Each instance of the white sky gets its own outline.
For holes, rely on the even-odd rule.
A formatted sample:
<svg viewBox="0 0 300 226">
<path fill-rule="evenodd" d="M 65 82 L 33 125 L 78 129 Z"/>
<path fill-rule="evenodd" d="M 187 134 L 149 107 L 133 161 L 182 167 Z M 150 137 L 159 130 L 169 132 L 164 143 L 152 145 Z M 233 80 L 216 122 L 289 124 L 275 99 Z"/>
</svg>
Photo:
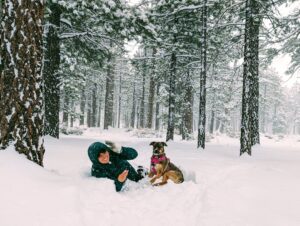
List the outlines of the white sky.
<svg viewBox="0 0 300 226">
<path fill-rule="evenodd" d="M 140 2 L 140 0 L 128 0 L 129 5 L 134 5 Z"/>
</svg>

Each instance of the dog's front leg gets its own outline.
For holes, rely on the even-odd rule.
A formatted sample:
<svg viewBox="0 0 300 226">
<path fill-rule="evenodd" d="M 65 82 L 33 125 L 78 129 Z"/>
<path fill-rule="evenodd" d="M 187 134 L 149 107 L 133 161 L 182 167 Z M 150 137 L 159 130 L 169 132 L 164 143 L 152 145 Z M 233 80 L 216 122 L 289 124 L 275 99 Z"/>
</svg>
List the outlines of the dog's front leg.
<svg viewBox="0 0 300 226">
<path fill-rule="evenodd" d="M 156 174 L 150 181 L 151 185 L 152 184 L 156 181 L 155 180 L 161 177 L 163 173 L 163 168 L 161 164 L 158 164 L 155 166 Z"/>
<path fill-rule="evenodd" d="M 153 171 L 152 173 L 151 171 L 148 175 L 149 178 L 152 178 L 154 175 Z"/>
<path fill-rule="evenodd" d="M 167 183 L 168 178 L 167 174 L 164 174 L 162 181 L 162 182 L 154 184 L 153 186 L 161 186 L 167 184 L 168 182 Z"/>
<path fill-rule="evenodd" d="M 161 174 L 158 174 L 150 180 L 150 183 L 153 184 L 156 180 L 157 179 L 161 177 Z"/>
</svg>

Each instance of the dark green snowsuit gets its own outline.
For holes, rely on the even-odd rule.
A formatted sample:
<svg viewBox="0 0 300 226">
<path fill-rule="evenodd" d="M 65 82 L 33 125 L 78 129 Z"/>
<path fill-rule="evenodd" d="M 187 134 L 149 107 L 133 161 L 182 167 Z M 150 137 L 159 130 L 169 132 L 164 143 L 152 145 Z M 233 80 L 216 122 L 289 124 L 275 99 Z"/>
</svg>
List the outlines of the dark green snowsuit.
<svg viewBox="0 0 300 226">
<path fill-rule="evenodd" d="M 128 174 L 127 179 L 137 182 L 142 178 L 130 164 L 127 160 L 131 160 L 136 158 L 138 154 L 134 149 L 127 147 L 122 147 L 122 150 L 120 154 L 114 152 L 106 145 L 100 142 L 95 142 L 89 146 L 88 151 L 88 155 L 93 164 L 91 171 L 91 175 L 98 178 L 108 178 L 114 180 L 116 191 L 120 191 L 122 188 L 125 181 L 123 182 L 118 181 L 118 177 L 124 170 L 128 170 Z M 101 164 L 98 160 L 100 153 L 105 153 L 103 152 L 108 151 L 110 155 L 110 162 L 107 164 Z"/>
</svg>

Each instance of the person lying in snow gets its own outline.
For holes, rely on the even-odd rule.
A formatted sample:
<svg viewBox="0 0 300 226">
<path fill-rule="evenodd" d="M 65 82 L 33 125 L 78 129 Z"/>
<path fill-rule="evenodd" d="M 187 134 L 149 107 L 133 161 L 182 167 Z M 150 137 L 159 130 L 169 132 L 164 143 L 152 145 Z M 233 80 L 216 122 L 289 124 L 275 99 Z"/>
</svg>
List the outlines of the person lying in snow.
<svg viewBox="0 0 300 226">
<path fill-rule="evenodd" d="M 140 165 L 138 171 L 133 168 L 127 160 L 131 160 L 136 158 L 138 154 L 136 150 L 132 148 L 126 147 L 119 147 L 114 143 L 109 141 L 105 141 L 106 145 L 100 142 L 96 142 L 90 145 L 88 149 L 88 155 L 93 164 L 91 170 L 91 175 L 98 178 L 106 178 L 114 180 L 115 186 L 117 192 L 121 191 L 122 188 L 127 178 L 130 180 L 137 182 L 143 178 L 144 178 L 144 170 Z"/>
</svg>

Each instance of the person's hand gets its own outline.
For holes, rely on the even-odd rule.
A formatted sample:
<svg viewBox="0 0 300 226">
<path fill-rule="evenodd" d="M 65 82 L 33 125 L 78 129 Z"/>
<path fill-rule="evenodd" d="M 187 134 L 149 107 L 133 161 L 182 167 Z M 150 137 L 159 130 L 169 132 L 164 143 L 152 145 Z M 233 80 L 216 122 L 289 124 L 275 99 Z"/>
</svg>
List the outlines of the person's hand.
<svg viewBox="0 0 300 226">
<path fill-rule="evenodd" d="M 111 141 L 106 140 L 105 143 L 113 152 L 120 154 L 122 151 L 122 147 L 118 144 Z"/>
<path fill-rule="evenodd" d="M 124 170 L 118 177 L 118 181 L 120 182 L 124 182 L 126 179 L 128 175 L 128 170 Z"/>
</svg>

